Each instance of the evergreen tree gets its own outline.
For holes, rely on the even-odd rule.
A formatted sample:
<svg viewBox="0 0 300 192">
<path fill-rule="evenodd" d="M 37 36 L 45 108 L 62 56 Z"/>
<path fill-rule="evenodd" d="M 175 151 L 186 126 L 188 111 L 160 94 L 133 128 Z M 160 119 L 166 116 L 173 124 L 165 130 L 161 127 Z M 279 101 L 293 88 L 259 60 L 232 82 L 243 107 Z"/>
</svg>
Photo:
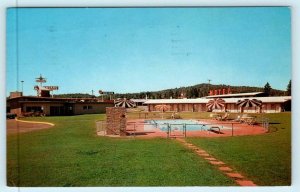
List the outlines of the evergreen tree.
<svg viewBox="0 0 300 192">
<path fill-rule="evenodd" d="M 174 95 L 172 90 L 170 90 L 172 89 L 168 90 L 167 97 L 168 98 L 174 98 Z"/>
<path fill-rule="evenodd" d="M 287 95 L 290 96 L 291 96 L 292 89 L 291 91 L 292 88 L 291 85 L 291 80 L 290 80 L 287 86 Z"/>
<path fill-rule="evenodd" d="M 175 91 L 174 98 L 178 98 L 180 96 L 180 92 L 176 87 Z"/>
<path fill-rule="evenodd" d="M 186 88 L 184 92 L 185 98 L 192 98 L 192 92 L 191 88 Z"/>
<path fill-rule="evenodd" d="M 192 98 L 196 98 L 199 97 L 198 90 L 196 87 L 193 87 L 191 91 L 192 93 Z"/>
<path fill-rule="evenodd" d="M 264 93 L 269 96 L 271 92 L 271 88 L 272 89 L 269 83 L 267 82 L 264 87 Z"/>
</svg>

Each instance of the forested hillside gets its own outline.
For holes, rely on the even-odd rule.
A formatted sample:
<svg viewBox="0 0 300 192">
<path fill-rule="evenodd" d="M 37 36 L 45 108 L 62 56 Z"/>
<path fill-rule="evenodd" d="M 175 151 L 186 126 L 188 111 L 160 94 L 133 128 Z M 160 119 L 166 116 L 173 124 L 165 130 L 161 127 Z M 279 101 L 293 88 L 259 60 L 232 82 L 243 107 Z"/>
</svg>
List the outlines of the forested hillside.
<svg viewBox="0 0 300 192">
<path fill-rule="evenodd" d="M 147 95 L 148 98 L 152 99 L 183 98 L 181 97 L 188 98 L 196 98 L 203 97 L 209 95 L 209 90 L 213 90 L 226 89 L 226 94 L 229 86 L 230 88 L 231 93 L 236 93 L 257 92 L 264 92 L 264 88 L 262 87 L 237 86 L 222 85 L 202 84 L 198 84 L 193 86 L 192 86 L 169 89 L 159 91 L 151 92 L 130 93 L 124 94 L 115 94 L 116 99 L 117 98 L 121 97 L 130 98 L 143 98 Z M 285 91 L 279 90 L 271 89 L 269 96 L 281 96 L 285 95 Z"/>
<path fill-rule="evenodd" d="M 192 86 L 183 87 L 163 90 L 157 91 L 148 92 L 132 93 L 126 93 L 124 94 L 116 93 L 111 97 L 116 98 L 130 98 L 141 99 L 146 98 L 146 94 L 148 99 L 152 99 L 183 98 L 197 98 L 206 96 L 209 94 L 209 90 L 213 90 L 226 89 L 226 94 L 229 87 L 231 92 L 231 93 L 235 93 L 258 92 L 265 92 L 265 88 L 261 87 L 239 86 L 219 85 L 214 85 L 206 83 L 202 83 L 204 84 L 199 84 Z M 74 98 L 90 98 L 95 96 L 88 94 L 75 93 L 73 94 L 65 94 L 55 95 L 55 97 L 60 97 L 67 98 L 65 97 Z M 278 90 L 271 88 L 269 95 L 272 96 L 281 96 L 286 95 L 286 91 Z M 109 99 L 109 95 L 103 95 L 103 99 Z M 96 97 L 102 97 L 101 95 Z"/>
</svg>

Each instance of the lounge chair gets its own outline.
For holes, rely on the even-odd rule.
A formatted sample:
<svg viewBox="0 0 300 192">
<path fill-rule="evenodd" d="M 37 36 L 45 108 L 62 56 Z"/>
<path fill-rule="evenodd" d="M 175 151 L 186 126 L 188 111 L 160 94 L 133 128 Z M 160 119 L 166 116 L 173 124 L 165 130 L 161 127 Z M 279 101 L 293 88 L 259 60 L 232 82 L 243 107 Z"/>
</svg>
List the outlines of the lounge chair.
<svg viewBox="0 0 300 192">
<path fill-rule="evenodd" d="M 174 114 L 174 119 L 181 119 L 181 116 L 177 113 Z"/>
<path fill-rule="evenodd" d="M 248 117 L 244 118 L 243 122 L 248 124 L 249 125 L 253 125 L 257 123 L 256 121 L 256 117 L 254 116 L 246 116 Z"/>
<path fill-rule="evenodd" d="M 212 113 L 211 115 L 210 113 L 210 118 L 217 120 L 222 117 L 221 116 L 221 115 L 216 113 Z"/>
<path fill-rule="evenodd" d="M 237 116 L 237 118 L 232 121 L 234 121 L 242 123 L 247 123 L 245 124 L 253 125 L 257 123 L 256 121 L 256 117 L 250 116 L 247 114 L 243 114 L 239 116 Z"/>
<path fill-rule="evenodd" d="M 229 115 L 229 113 L 225 113 L 223 116 L 219 116 L 217 119 L 217 120 L 224 121 L 228 119 Z"/>
<path fill-rule="evenodd" d="M 231 120 L 237 122 L 242 122 L 243 115 L 238 115 L 235 119 Z"/>
</svg>

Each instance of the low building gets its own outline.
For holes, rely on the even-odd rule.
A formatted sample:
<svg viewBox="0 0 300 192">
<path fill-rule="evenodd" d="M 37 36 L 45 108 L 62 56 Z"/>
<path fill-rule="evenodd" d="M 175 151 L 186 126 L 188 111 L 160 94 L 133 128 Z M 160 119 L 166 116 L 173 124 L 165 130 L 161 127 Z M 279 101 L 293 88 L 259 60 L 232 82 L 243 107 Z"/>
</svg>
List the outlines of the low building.
<svg viewBox="0 0 300 192">
<path fill-rule="evenodd" d="M 220 112 L 230 112 L 261 113 L 276 113 L 286 111 L 291 111 L 291 96 L 264 97 L 258 97 L 255 95 L 262 95 L 261 91 L 256 93 L 231 94 L 208 96 L 204 98 L 190 99 L 157 99 L 149 100 L 144 103 L 148 106 L 148 111 L 158 111 L 156 105 L 167 105 L 169 106 L 167 111 L 182 112 L 203 112 L 207 111 Z M 238 101 L 242 100 L 247 99 L 251 100 L 254 99 L 261 101 L 261 106 L 249 107 L 241 107 L 237 105 Z M 207 106 L 208 102 L 217 98 L 221 98 L 224 102 L 220 108 L 210 109 Z"/>
<path fill-rule="evenodd" d="M 132 101 L 137 105 L 135 106 L 144 106 L 145 104 L 144 103 L 148 100 L 146 99 L 129 99 Z"/>
<path fill-rule="evenodd" d="M 49 116 L 72 115 L 88 114 L 99 113 L 105 113 L 106 107 L 113 107 L 115 103 L 111 100 L 103 101 L 97 98 L 55 98 L 47 97 L 25 96 L 19 96 L 15 97 L 7 99 L 7 106 L 10 113 L 18 114 L 18 116 L 23 115 L 27 113 L 40 113 Z"/>
<path fill-rule="evenodd" d="M 263 92 L 252 92 L 248 93 L 243 93 L 227 94 L 213 95 L 207 96 L 204 98 L 238 98 L 253 97 L 258 97 L 265 96 L 267 95 Z"/>
</svg>

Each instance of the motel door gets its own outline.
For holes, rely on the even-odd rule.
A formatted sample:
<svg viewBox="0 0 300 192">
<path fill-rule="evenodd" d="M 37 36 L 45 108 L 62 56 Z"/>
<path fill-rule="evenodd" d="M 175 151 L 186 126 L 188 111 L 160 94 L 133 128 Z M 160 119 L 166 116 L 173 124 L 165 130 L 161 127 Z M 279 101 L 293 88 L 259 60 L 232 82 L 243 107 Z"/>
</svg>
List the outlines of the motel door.
<svg viewBox="0 0 300 192">
<path fill-rule="evenodd" d="M 65 115 L 74 115 L 74 105 L 70 103 L 66 104 L 65 104 L 64 108 L 65 107 L 64 111 L 65 109 Z"/>
<path fill-rule="evenodd" d="M 50 106 L 50 115 L 53 116 L 59 116 L 64 115 L 64 106 Z"/>
</svg>

